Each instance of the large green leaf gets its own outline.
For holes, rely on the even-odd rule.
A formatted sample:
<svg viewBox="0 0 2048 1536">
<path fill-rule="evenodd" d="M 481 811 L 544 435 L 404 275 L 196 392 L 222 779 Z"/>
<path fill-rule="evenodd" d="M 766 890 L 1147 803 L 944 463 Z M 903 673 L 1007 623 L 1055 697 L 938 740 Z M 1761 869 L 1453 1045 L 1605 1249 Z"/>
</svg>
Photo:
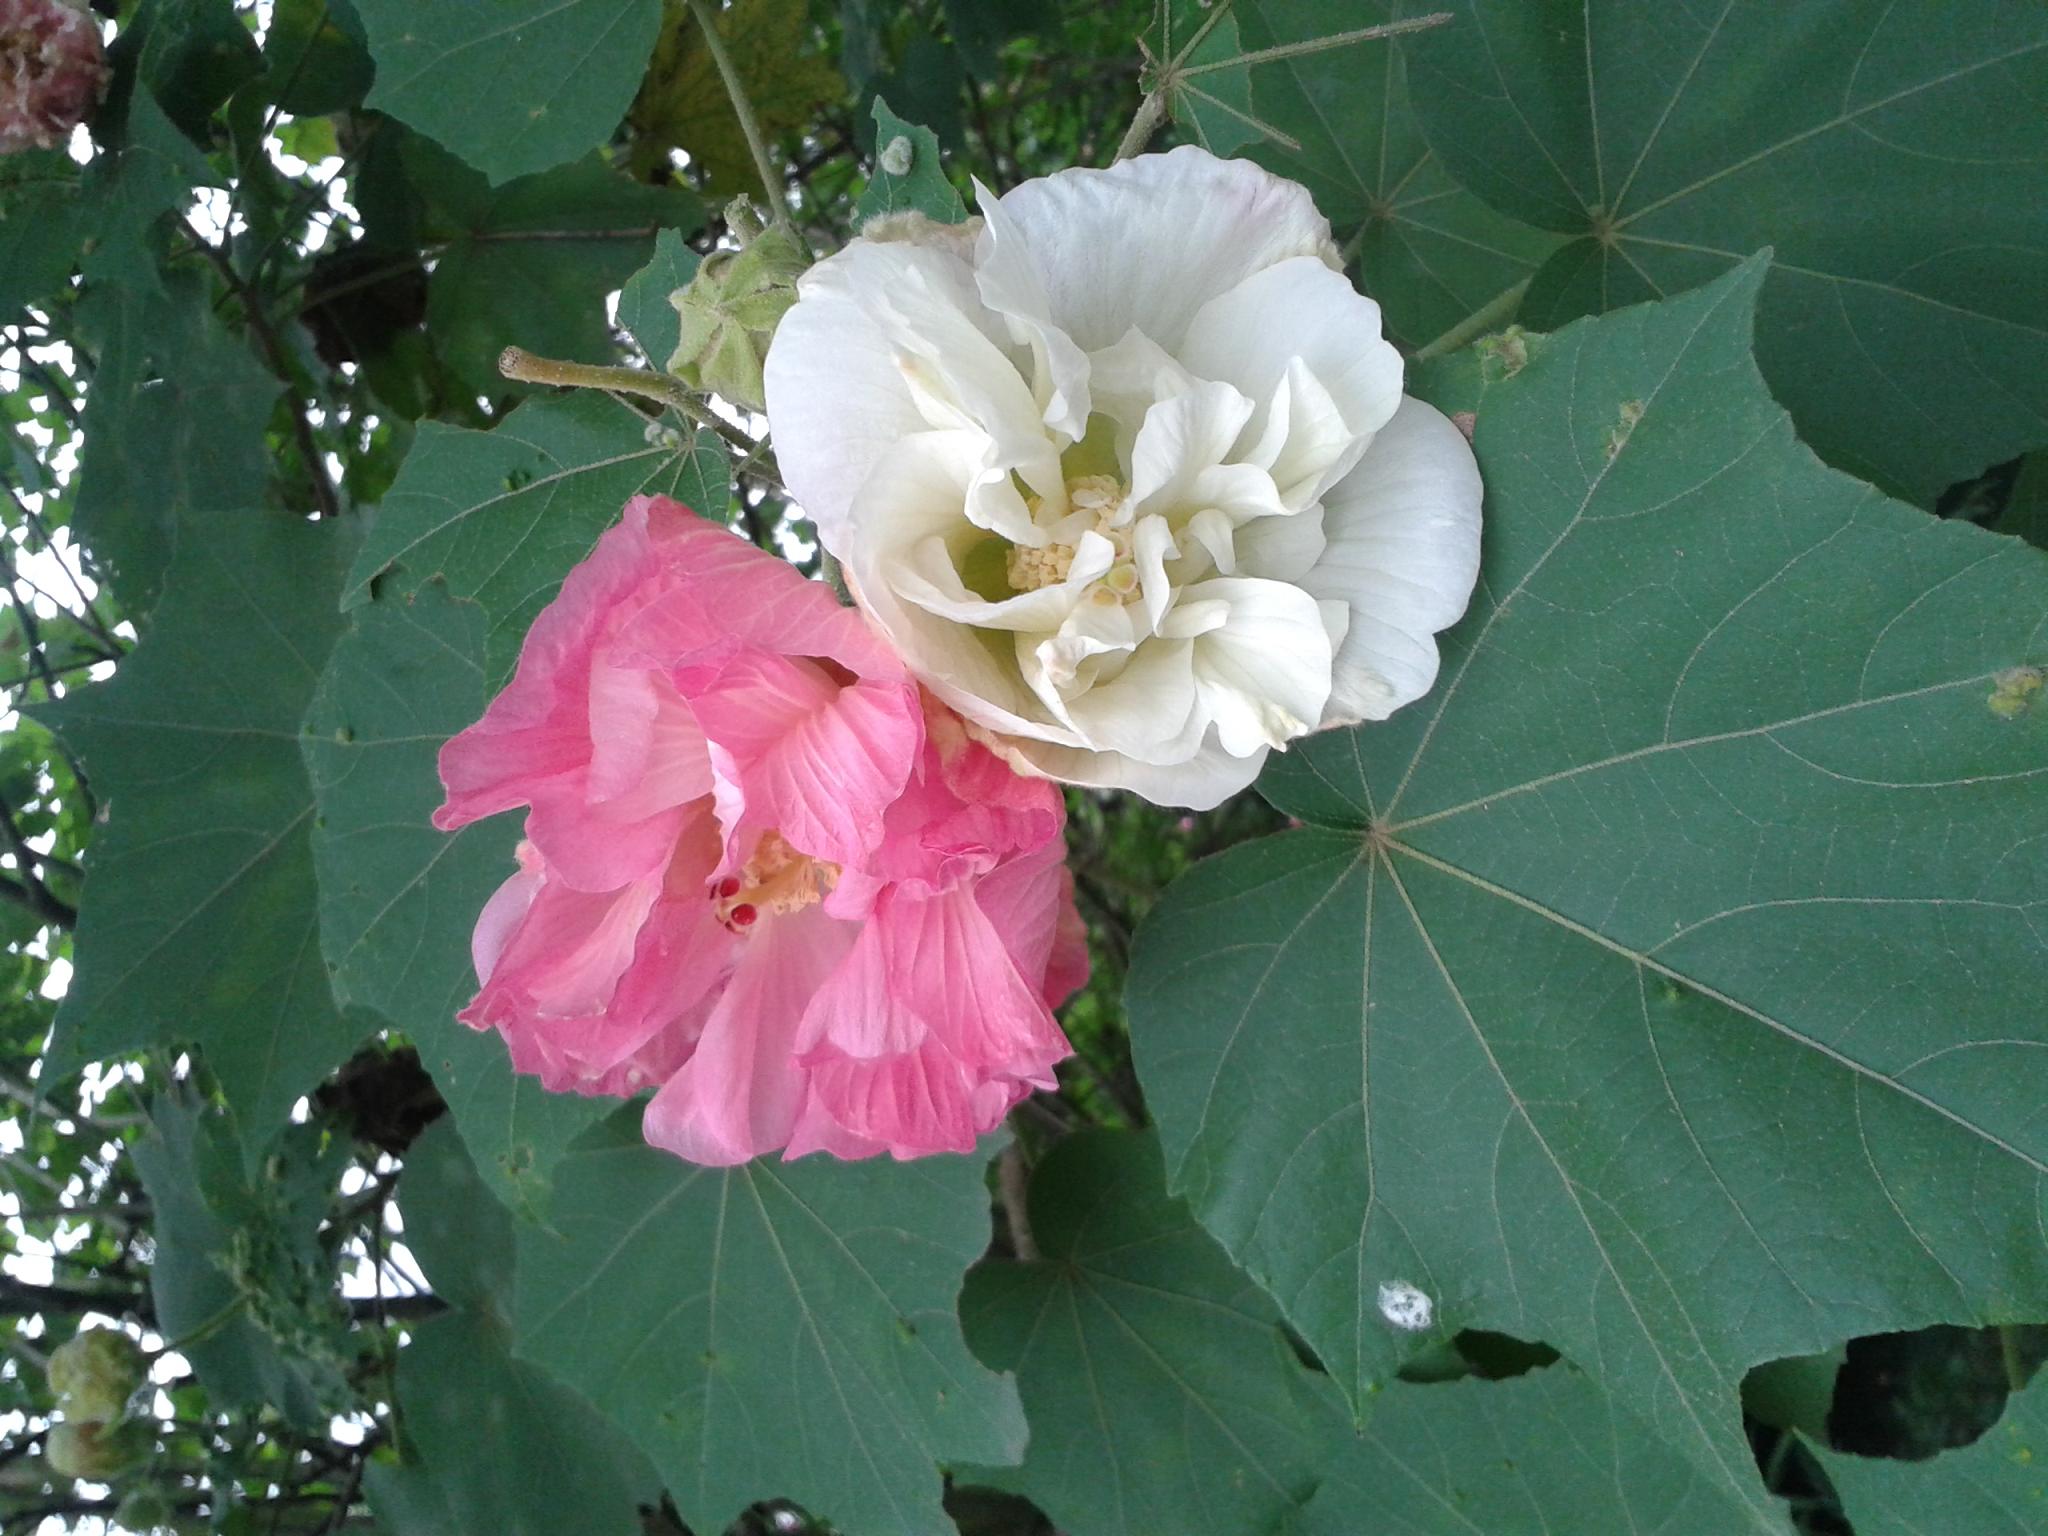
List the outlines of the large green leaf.
<svg viewBox="0 0 2048 1536">
<path fill-rule="evenodd" d="M 1764 389 L 1748 350 L 1759 263 L 1696 293 L 1531 340 L 1526 364 L 1484 394 L 1475 443 L 1487 484 L 1484 568 L 1471 612 L 1447 637 L 1436 692 L 1386 723 L 1309 739 L 1275 760 L 1260 786 L 1277 805 L 1317 825 L 1231 851 L 1173 886 L 1141 934 L 1128 992 L 1138 1062 L 1177 1188 L 1356 1395 L 1389 1372 L 1408 1337 L 1381 1313 L 1380 1286 L 1411 1284 L 1433 1297 L 1438 1329 L 1482 1324 L 1556 1345 L 1742 1499 L 1762 1500 L 1735 1408 L 1744 1368 L 1876 1329 L 2030 1316 L 2048 1304 L 2042 1173 L 2048 1166 L 2039 982 L 2048 953 L 2048 711 L 2013 682 L 2048 659 L 2048 559 L 2018 541 L 1926 516 L 1816 463 Z"/>
<path fill-rule="evenodd" d="M 760 1160 L 735 1170 L 698 1168 L 637 1144 L 572 1152 L 558 1167 L 553 1218 L 559 1236 L 528 1227 L 519 1232 L 518 1351 L 584 1392 L 649 1453 L 690 1526 L 719 1531 L 750 1502 L 777 1494 L 795 1500 L 851 1536 L 953 1536 L 940 1502 L 940 1463 L 1013 1464 L 1022 1453 L 1026 1429 L 1013 1388 L 969 1356 L 954 1311 L 963 1272 L 988 1243 L 989 1205 L 979 1160 L 945 1156 L 912 1163 Z"/>
<path fill-rule="evenodd" d="M 438 582 L 404 597 L 357 608 L 354 629 L 337 644 L 308 715 L 303 745 L 319 808 L 312 849 L 320 877 L 322 943 L 338 997 L 376 1011 L 415 1040 L 477 1163 L 501 1199 L 529 1220 L 545 1216 L 551 1166 L 573 1139 L 612 1107 L 612 1101 L 545 1092 L 536 1080 L 513 1073 L 498 1037 L 474 1034 L 454 1017 L 476 990 L 468 934 L 488 897 L 513 869 L 518 820 L 503 816 L 450 835 L 434 830 L 429 818 L 442 797 L 435 761 L 442 741 L 480 717 L 487 699 L 484 669 L 485 612 L 476 602 L 451 600 Z"/>
<path fill-rule="evenodd" d="M 2048 1509 L 2048 1373 L 2009 1399 L 2004 1416 L 1974 1443 L 1921 1462 L 1879 1460 L 1822 1451 L 1818 1455 L 1858 1536 L 1932 1536 L 1950 1532 L 1963 1536 L 2031 1536 L 2042 1529 Z"/>
<path fill-rule="evenodd" d="M 626 282 L 652 256 L 657 230 L 672 227 L 688 232 L 702 223 L 700 204 L 680 188 L 648 186 L 618 173 L 597 156 L 497 187 L 424 139 L 408 138 L 402 158 L 409 179 L 427 206 L 426 235 L 443 244 L 429 283 L 427 323 L 437 351 L 464 382 L 481 395 L 496 397 L 521 388 L 502 379 L 496 363 L 505 346 L 515 344 L 539 354 L 588 362 L 607 362 L 615 349 L 603 297 Z"/>
<path fill-rule="evenodd" d="M 418 1325 L 396 1368 L 398 1405 L 406 1460 L 380 1466 L 369 1490 L 392 1536 L 639 1536 L 638 1509 L 658 1503 L 660 1485 L 643 1457 L 588 1403 L 535 1366 L 511 1357 L 509 1325 L 514 1223 L 485 1191 L 456 1137 L 443 1125 L 429 1128 L 408 1150 L 399 1194 L 406 1239 L 437 1293 L 457 1309 Z M 477 1455 L 479 1438 L 489 1446 L 489 1456 Z"/>
<path fill-rule="evenodd" d="M 379 596 L 405 595 L 436 579 L 455 597 L 476 599 L 487 614 L 486 681 L 494 688 L 508 676 L 525 632 L 574 562 L 582 558 L 632 495 L 661 492 L 703 511 L 723 512 L 727 496 L 725 456 L 714 438 L 678 451 L 649 440 L 647 417 L 601 395 L 585 393 L 529 401 L 488 433 L 424 421 L 344 589 L 343 605 L 352 607 Z"/>
<path fill-rule="evenodd" d="M 1787 1529 L 1781 1514 L 1745 1507 L 1667 1447 L 1577 1371 L 1561 1366 L 1500 1382 L 1473 1380 L 1430 1386 L 1397 1385 L 1378 1397 L 1358 1445 L 1334 1459 L 1325 1482 L 1290 1536 L 1518 1536 L 1525 1532 L 1581 1532 L 1603 1536 L 1721 1536 Z"/>
<path fill-rule="evenodd" d="M 90 1060 L 164 1043 L 198 1044 L 253 1143 L 350 1051 L 362 1028 L 337 1010 L 320 955 L 311 846 L 312 793 L 299 752 L 300 721 L 342 623 L 334 600 L 352 544 L 342 529 L 275 514 L 213 512 L 185 517 L 163 597 L 143 644 L 110 681 L 74 692 L 44 712 L 47 721 L 82 757 L 108 821 L 92 840 L 89 875 L 76 938 L 76 972 L 58 1014 L 52 1081 Z"/>
<path fill-rule="evenodd" d="M 1195 136 L 1222 149 L 1243 143 L 1243 154 L 1307 186 L 1347 247 L 1355 246 L 1359 284 L 1382 305 L 1390 334 L 1409 347 L 1427 343 L 1504 295 L 1499 324 L 1513 317 L 1512 294 L 1562 242 L 1560 236 L 1495 210 L 1456 183 L 1432 154 L 1412 110 L 1400 55 L 1394 43 L 1376 39 L 1229 69 L 1219 69 L 1190 77 L 1187 84 L 1208 95 L 1186 103 Z M 1238 0 L 1231 17 L 1245 53 L 1309 42 L 1384 23 L 1402 13 L 1439 8 L 1374 0 Z M 1249 75 L 1251 114 L 1296 142 L 1288 145 L 1248 127 L 1224 87 Z"/>
<path fill-rule="evenodd" d="M 366 104 L 384 110 L 442 143 L 497 182 L 571 161 L 610 140 L 638 87 L 661 23 L 661 0 L 496 0 L 489 5 L 457 0 L 355 0 L 378 71 Z"/>
<path fill-rule="evenodd" d="M 1307 1372 L 1283 1337 L 1275 1308 L 1195 1223 L 1182 1202 L 1168 1198 L 1158 1146 L 1152 1135 L 1099 1131 L 1065 1138 L 1034 1171 L 1030 1191 L 1031 1224 L 1043 1256 L 1035 1262 L 988 1261 L 972 1272 L 960 1306 L 970 1342 L 984 1362 L 1015 1373 L 1033 1433 L 1023 1466 L 974 1478 L 1027 1496 L 1073 1536 L 1251 1536 L 1274 1530 L 1313 1493 L 1331 1449 L 1349 1436 L 1349 1420 L 1327 1378 Z"/>
<path fill-rule="evenodd" d="M 1947 484 L 2048 440 L 2048 376 L 2038 364 L 2048 332 L 2048 151 L 2048 8 L 2024 4 L 1953 5 L 1941 0 L 1739 0 L 1695 8 L 1633 0 L 1454 0 L 1455 22 L 1405 44 L 1413 99 L 1433 148 L 1459 180 L 1504 213 L 1577 237 L 1537 274 L 1523 317 L 1537 326 L 1694 286 L 1768 245 L 1777 257 L 1759 312 L 1757 351 L 1763 373 L 1814 446 L 1832 461 L 1928 503 Z"/>
</svg>

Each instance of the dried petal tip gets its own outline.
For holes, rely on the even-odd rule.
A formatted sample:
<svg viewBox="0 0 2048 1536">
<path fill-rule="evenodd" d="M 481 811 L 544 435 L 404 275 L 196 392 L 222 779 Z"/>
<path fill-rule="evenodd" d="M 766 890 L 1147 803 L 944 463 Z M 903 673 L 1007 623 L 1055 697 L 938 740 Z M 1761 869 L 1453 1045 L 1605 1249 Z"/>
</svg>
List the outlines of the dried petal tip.
<svg viewBox="0 0 2048 1536">
<path fill-rule="evenodd" d="M 0 0 L 0 153 L 56 147 L 100 104 L 110 78 L 97 25 L 82 8 L 61 0 Z"/>
</svg>

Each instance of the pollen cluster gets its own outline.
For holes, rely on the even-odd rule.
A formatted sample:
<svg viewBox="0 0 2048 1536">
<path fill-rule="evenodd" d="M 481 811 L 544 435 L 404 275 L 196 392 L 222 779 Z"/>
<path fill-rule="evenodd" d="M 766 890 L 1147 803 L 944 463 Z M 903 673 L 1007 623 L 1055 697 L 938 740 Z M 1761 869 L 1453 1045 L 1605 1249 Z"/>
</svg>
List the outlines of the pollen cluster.
<svg viewBox="0 0 2048 1536">
<path fill-rule="evenodd" d="M 841 870 L 838 865 L 806 855 L 792 847 L 777 831 L 763 832 L 738 876 L 728 876 L 715 883 L 712 894 L 716 919 L 732 932 L 743 933 L 755 926 L 763 915 L 785 915 L 818 903 L 836 884 Z"/>
</svg>

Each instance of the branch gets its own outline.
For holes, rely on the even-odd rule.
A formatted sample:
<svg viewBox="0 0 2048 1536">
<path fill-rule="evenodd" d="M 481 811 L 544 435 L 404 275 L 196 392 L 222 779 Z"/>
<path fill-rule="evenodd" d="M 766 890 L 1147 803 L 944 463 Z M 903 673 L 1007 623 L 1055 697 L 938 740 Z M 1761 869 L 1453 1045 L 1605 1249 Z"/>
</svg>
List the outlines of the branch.
<svg viewBox="0 0 2048 1536">
<path fill-rule="evenodd" d="M 11 1275 L 0 1273 L 0 1315 L 29 1316 L 41 1313 L 72 1315 L 99 1312 L 111 1315 L 130 1313 L 154 1327 L 154 1312 L 148 1296 L 140 1290 L 96 1290 L 40 1285 L 22 1281 Z"/>
<path fill-rule="evenodd" d="M 76 908 L 56 897 L 49 889 L 37 869 L 51 861 L 30 845 L 4 800 L 0 800 L 0 840 L 16 858 L 20 876 L 19 882 L 7 882 L 11 886 L 18 885 L 18 892 L 10 890 L 9 895 L 50 921 L 68 929 L 75 926 L 78 914 Z"/>
</svg>

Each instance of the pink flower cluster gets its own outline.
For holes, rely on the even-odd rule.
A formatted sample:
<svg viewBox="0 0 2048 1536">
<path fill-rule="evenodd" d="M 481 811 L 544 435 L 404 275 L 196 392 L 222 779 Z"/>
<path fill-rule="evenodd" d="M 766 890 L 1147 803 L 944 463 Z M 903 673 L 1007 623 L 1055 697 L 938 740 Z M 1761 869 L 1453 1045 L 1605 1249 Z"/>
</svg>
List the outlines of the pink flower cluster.
<svg viewBox="0 0 2048 1536">
<path fill-rule="evenodd" d="M 0 153 L 55 147 L 94 110 L 104 95 L 109 77 L 97 24 L 81 7 L 61 0 L 0 0 Z"/>
<path fill-rule="evenodd" d="M 703 1164 L 735 1164 L 774 1150 L 854 1157 L 970 1150 L 1070 1049 L 1050 1010 L 1086 978 L 1086 950 L 1063 860 L 1064 805 L 1054 784 L 1018 776 L 920 688 L 858 615 L 789 566 L 664 498 L 637 498 L 533 625 L 511 684 L 441 754 L 444 831 L 519 805 L 529 807 L 519 869 L 485 906 L 472 943 L 481 990 L 461 1018 L 504 1035 L 515 1066 L 555 1089 L 621 1096 L 656 1087 L 643 1123 L 649 1141 Z"/>
</svg>

